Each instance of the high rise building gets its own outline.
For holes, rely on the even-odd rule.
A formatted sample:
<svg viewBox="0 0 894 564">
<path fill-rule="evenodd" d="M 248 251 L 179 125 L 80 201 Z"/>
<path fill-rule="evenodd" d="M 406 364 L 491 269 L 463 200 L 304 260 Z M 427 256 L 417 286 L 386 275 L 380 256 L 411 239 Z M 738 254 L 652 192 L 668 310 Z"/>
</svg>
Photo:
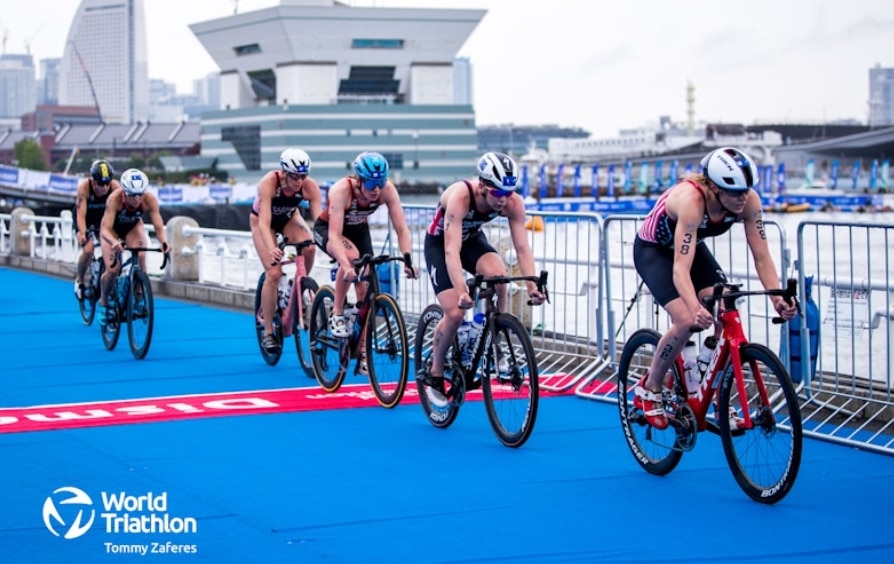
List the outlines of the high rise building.
<svg viewBox="0 0 894 564">
<path fill-rule="evenodd" d="M 58 104 L 59 92 L 59 67 L 62 60 L 58 58 L 49 58 L 40 60 L 40 72 L 38 82 L 37 105 L 54 105 Z"/>
<path fill-rule="evenodd" d="M 869 70 L 869 118 L 868 122 L 871 127 L 882 127 L 894 125 L 894 68 L 883 68 L 878 64 Z"/>
<path fill-rule="evenodd" d="M 472 84 L 472 66 L 470 60 L 464 57 L 460 57 L 453 60 L 453 79 L 454 99 L 452 103 L 462 105 L 473 105 L 472 95 L 473 91 Z"/>
<path fill-rule="evenodd" d="M 0 58 L 0 117 L 8 117 L 17 118 L 29 112 L 33 112 L 36 105 L 36 80 L 33 60 L 30 54 L 2 54 Z"/>
<path fill-rule="evenodd" d="M 70 28 L 59 71 L 59 104 L 71 106 L 96 106 L 101 114 L 104 122 L 112 124 L 127 124 L 147 120 L 149 115 L 149 93 L 146 32 L 143 0 L 82 0 Z"/>
</svg>

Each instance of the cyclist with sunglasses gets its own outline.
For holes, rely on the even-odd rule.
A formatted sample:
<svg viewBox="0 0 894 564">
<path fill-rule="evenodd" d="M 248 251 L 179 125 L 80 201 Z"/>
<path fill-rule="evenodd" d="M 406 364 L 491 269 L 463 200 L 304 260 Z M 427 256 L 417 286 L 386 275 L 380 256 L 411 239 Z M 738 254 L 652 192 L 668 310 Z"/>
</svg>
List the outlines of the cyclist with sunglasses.
<svg viewBox="0 0 894 564">
<path fill-rule="evenodd" d="M 81 253 L 78 260 L 74 291 L 78 300 L 82 299 L 84 289 L 83 278 L 90 263 L 93 258 L 95 241 L 98 236 L 108 197 L 114 189 L 120 188 L 119 182 L 113 179 L 114 169 L 108 161 L 100 159 L 93 161 L 89 170 L 89 176 L 78 182 L 73 227 L 78 243 L 81 248 Z"/>
<path fill-rule="evenodd" d="M 335 338 L 348 338 L 348 329 L 344 315 L 345 298 L 350 283 L 355 282 L 358 276 L 351 262 L 366 254 L 374 255 L 368 222 L 368 218 L 382 205 L 387 207 L 390 219 L 396 233 L 400 252 L 404 255 L 411 253 L 411 238 L 396 187 L 388 180 L 389 166 L 387 161 L 380 153 L 368 151 L 359 154 L 353 162 L 353 173 L 335 183 L 328 192 L 327 208 L 320 215 L 314 227 L 315 243 L 334 259 L 339 266 L 334 285 L 334 302 L 328 327 Z M 412 280 L 418 276 L 415 267 L 404 265 L 405 273 Z M 364 284 L 355 284 L 358 303 L 365 295 Z"/>
<path fill-rule="evenodd" d="M 277 246 L 276 235 L 281 233 L 291 243 L 298 243 L 311 239 L 312 233 L 299 208 L 304 206 L 308 208 L 310 220 L 314 221 L 321 213 L 321 193 L 318 183 L 309 175 L 311 164 L 310 156 L 302 149 L 292 148 L 282 152 L 280 158 L 280 170 L 269 171 L 259 182 L 258 191 L 251 209 L 250 224 L 254 246 L 266 273 L 261 298 L 261 311 L 274 311 L 278 285 L 283 274 L 280 262 L 283 257 L 283 250 Z M 265 334 L 261 344 L 270 355 L 278 352 L 280 346 L 273 334 L 273 316 L 264 316 Z M 307 273 L 312 270 L 316 250 L 312 245 L 305 248 L 302 253 Z"/>
<path fill-rule="evenodd" d="M 702 173 L 687 177 L 662 194 L 640 228 L 634 243 L 633 256 L 636 270 L 658 303 L 663 306 L 671 318 L 671 326 L 660 340 L 646 379 L 634 388 L 636 406 L 642 409 L 649 424 L 660 430 L 668 426 L 661 395 L 664 375 L 692 335 L 691 327 L 708 329 L 715 321 L 700 299 L 710 294 L 715 283 L 726 281 L 725 275 L 703 240 L 726 233 L 734 223 L 743 222 L 747 241 L 758 277 L 765 289 L 779 289 L 780 280 L 768 246 L 762 215 L 762 204 L 759 195 L 752 189 L 758 181 L 757 169 L 752 159 L 738 148 L 724 147 L 712 151 L 701 160 Z M 774 296 L 771 301 L 777 313 L 786 320 L 792 319 L 797 311 L 796 306 L 787 304 L 781 296 Z M 718 324 L 715 328 L 715 337 L 719 337 L 721 328 Z"/>
<path fill-rule="evenodd" d="M 433 220 L 427 231 L 424 246 L 424 254 L 433 287 L 444 315 L 435 330 L 430 375 L 432 387 L 442 391 L 445 355 L 464 316 L 463 310 L 471 309 L 474 304 L 464 280 L 463 270 L 488 277 L 506 275 L 506 266 L 496 250 L 491 246 L 480 227 L 498 217 L 508 218 L 509 229 L 522 275 L 536 276 L 534 259 L 525 228 L 525 209 L 522 197 L 517 193 L 520 188 L 517 163 L 504 153 L 487 152 L 477 160 L 477 178 L 458 181 L 447 188 L 440 197 Z M 546 298 L 530 280 L 527 289 L 531 303 L 541 305 Z M 501 284 L 497 289 L 499 310 L 505 311 L 508 298 L 508 288 Z"/>
</svg>

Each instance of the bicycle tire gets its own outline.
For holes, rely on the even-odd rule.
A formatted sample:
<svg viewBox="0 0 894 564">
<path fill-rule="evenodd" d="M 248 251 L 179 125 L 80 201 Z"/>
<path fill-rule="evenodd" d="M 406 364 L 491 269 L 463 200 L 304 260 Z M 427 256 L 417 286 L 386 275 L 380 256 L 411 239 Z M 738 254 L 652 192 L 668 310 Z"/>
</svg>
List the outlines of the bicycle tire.
<svg viewBox="0 0 894 564">
<path fill-rule="evenodd" d="M 443 316 L 443 310 L 438 304 L 432 304 L 425 308 L 419 318 L 414 341 L 414 368 L 416 376 L 416 385 L 421 407 L 425 413 L 428 421 L 437 428 L 446 429 L 454 422 L 459 412 L 460 407 L 457 403 L 442 398 L 419 378 L 428 373 L 431 363 L 431 356 L 433 336 L 435 328 Z M 451 358 L 452 349 L 448 349 L 447 359 Z M 445 387 L 451 383 L 445 377 Z M 457 344 L 454 339 L 454 349 Z"/>
<path fill-rule="evenodd" d="M 483 397 L 488 418 L 495 433 L 502 444 L 514 448 L 520 447 L 528 440 L 535 426 L 539 402 L 539 377 L 537 363 L 532 343 L 525 327 L 513 314 L 500 313 L 495 316 L 489 346 L 482 360 L 485 369 L 481 372 Z M 499 368 L 500 358 L 506 358 L 508 371 L 504 372 Z"/>
<path fill-rule="evenodd" d="M 313 279 L 305 276 L 301 281 L 300 291 L 298 298 L 302 300 L 302 308 L 304 319 L 304 328 L 302 329 L 297 314 L 297 304 L 290 304 L 291 307 L 295 308 L 295 315 L 293 315 L 293 335 L 300 366 L 308 378 L 314 379 L 313 360 L 310 350 L 309 328 L 311 315 L 311 308 L 317 292 L 319 288 L 317 282 Z"/>
<path fill-rule="evenodd" d="M 393 408 L 399 404 L 406 390 L 409 366 L 407 332 L 405 322 L 398 304 L 391 295 L 382 293 L 375 296 L 367 322 L 366 341 L 367 364 L 370 384 L 378 402 L 385 408 Z"/>
<path fill-rule="evenodd" d="M 336 392 L 342 384 L 346 374 L 348 361 L 347 354 L 347 339 L 336 338 L 331 335 L 328 328 L 329 319 L 334 302 L 334 290 L 331 286 L 323 285 L 317 292 L 311 310 L 309 345 L 313 362 L 314 375 L 321 387 L 328 392 Z"/>
<path fill-rule="evenodd" d="M 89 264 L 84 275 L 84 286 L 81 297 L 77 299 L 78 303 L 80 317 L 85 326 L 90 326 L 95 318 L 96 306 L 97 298 L 94 289 L 95 286 L 92 271 L 92 259 L 90 264 Z"/>
<path fill-rule="evenodd" d="M 282 334 L 280 317 L 278 312 L 274 313 L 273 326 L 274 336 L 280 344 L 278 351 L 271 353 L 266 350 L 263 345 L 263 340 L 265 332 L 264 324 L 261 320 L 261 295 L 267 274 L 265 272 L 260 275 L 256 288 L 254 306 L 255 331 L 259 349 L 262 357 L 266 364 L 270 366 L 275 366 L 280 360 L 282 353 Z"/>
<path fill-rule="evenodd" d="M 154 305 L 151 284 L 149 277 L 143 270 L 137 270 L 132 272 L 130 279 L 130 289 L 127 300 L 127 314 L 128 336 L 131 353 L 135 359 L 140 360 L 144 358 L 148 352 L 151 344 L 154 322 Z"/>
<path fill-rule="evenodd" d="M 789 493 L 798 475 L 802 451 L 802 423 L 797 393 L 785 367 L 776 354 L 764 345 L 749 342 L 740 348 L 741 365 L 748 408 L 753 425 L 750 429 L 732 429 L 730 417 L 718 417 L 719 432 L 728 464 L 739 486 L 752 499 L 761 503 L 773 504 L 781 500 Z M 734 372 L 728 369 L 719 387 L 718 414 L 728 414 L 730 406 L 741 410 L 742 403 Z M 769 401 L 763 401 L 754 374 L 760 374 Z"/>
<path fill-rule="evenodd" d="M 627 444 L 638 464 L 649 473 L 659 475 L 666 475 L 676 468 L 682 457 L 683 451 L 676 447 L 677 433 L 670 424 L 665 430 L 658 430 L 647 423 L 642 410 L 635 406 L 633 390 L 636 384 L 645 377 L 661 336 L 657 331 L 650 329 L 639 329 L 628 338 L 621 355 L 618 368 L 617 399 L 622 430 Z M 674 382 L 679 380 L 677 363 L 673 362 L 670 369 L 673 373 Z"/>
</svg>

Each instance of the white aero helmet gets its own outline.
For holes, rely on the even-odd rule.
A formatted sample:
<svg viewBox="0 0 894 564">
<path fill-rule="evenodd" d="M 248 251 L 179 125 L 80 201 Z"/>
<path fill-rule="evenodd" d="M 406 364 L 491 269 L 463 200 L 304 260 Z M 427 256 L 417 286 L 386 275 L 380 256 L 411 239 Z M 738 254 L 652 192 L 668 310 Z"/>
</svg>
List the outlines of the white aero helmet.
<svg viewBox="0 0 894 564">
<path fill-rule="evenodd" d="M 514 160 L 506 154 L 494 152 L 487 152 L 478 159 L 477 170 L 479 178 L 489 186 L 501 190 L 506 190 L 517 191 L 521 188 L 519 181 L 518 167 Z"/>
<path fill-rule="evenodd" d="M 744 192 L 755 186 L 759 180 L 758 172 L 753 160 L 741 150 L 731 147 L 723 147 L 715 150 L 704 157 L 700 163 L 705 175 L 710 180 L 719 187 L 729 191 Z"/>
<path fill-rule="evenodd" d="M 123 172 L 120 178 L 120 184 L 126 195 L 131 196 L 142 196 L 147 190 L 149 186 L 149 180 L 146 174 L 138 169 L 132 168 Z"/>
<path fill-rule="evenodd" d="M 303 150 L 295 148 L 285 149 L 281 154 L 280 161 L 282 169 L 285 173 L 300 174 L 309 174 L 311 163 L 309 155 Z"/>
</svg>

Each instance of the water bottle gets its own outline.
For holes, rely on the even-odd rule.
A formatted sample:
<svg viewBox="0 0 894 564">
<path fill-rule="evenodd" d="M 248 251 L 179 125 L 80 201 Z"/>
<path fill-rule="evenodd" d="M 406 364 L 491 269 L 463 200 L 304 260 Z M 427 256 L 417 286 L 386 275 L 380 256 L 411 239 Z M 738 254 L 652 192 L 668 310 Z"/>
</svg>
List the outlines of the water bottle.
<svg viewBox="0 0 894 564">
<path fill-rule="evenodd" d="M 686 344 L 681 353 L 681 357 L 683 361 L 684 377 L 686 389 L 691 397 L 697 395 L 701 380 L 698 368 L 698 348 L 695 342 L 690 340 Z"/>
<path fill-rule="evenodd" d="M 122 270 L 122 272 L 117 279 L 117 284 L 116 293 L 119 306 L 126 303 L 127 293 L 127 277 Z"/>
<path fill-rule="evenodd" d="M 343 314 L 347 327 L 351 330 L 351 338 L 355 340 L 359 338 L 361 328 L 355 321 L 358 314 L 358 308 L 354 305 L 350 304 L 346 304 Z"/>
<path fill-rule="evenodd" d="M 100 262 L 94 260 L 91 266 L 92 278 L 94 285 L 98 285 L 98 283 L 100 276 Z"/>
<path fill-rule="evenodd" d="M 702 347 L 697 356 L 697 363 L 700 379 L 703 379 L 706 375 L 717 345 L 717 339 L 713 336 L 708 336 L 705 340 Z"/>
<path fill-rule="evenodd" d="M 478 312 L 473 316 L 473 320 L 469 331 L 469 335 L 468 339 L 472 347 L 476 344 L 484 323 L 485 318 L 485 314 L 482 312 Z"/>
<path fill-rule="evenodd" d="M 457 337 L 460 349 L 462 364 L 467 367 L 471 364 L 471 354 L 470 337 L 472 322 L 464 318 L 461 324 L 457 331 Z"/>
<path fill-rule="evenodd" d="M 291 287 L 291 280 L 288 280 L 286 276 L 282 276 L 280 279 L 277 293 L 278 299 L 278 306 L 281 310 L 285 310 L 288 304 Z"/>
</svg>

